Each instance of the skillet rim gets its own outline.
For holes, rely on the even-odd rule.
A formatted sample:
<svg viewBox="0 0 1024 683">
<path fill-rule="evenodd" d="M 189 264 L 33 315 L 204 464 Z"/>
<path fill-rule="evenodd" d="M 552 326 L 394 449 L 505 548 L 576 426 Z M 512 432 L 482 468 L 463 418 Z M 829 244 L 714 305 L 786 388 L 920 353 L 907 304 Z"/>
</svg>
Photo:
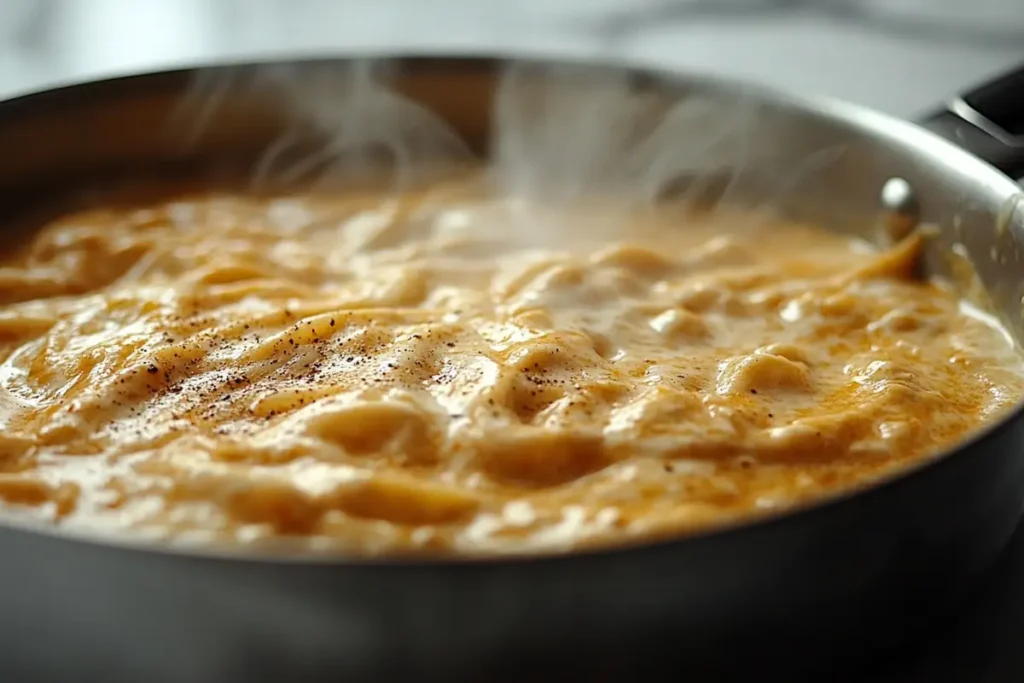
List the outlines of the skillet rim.
<svg viewBox="0 0 1024 683">
<path fill-rule="evenodd" d="M 748 80 L 630 60 L 559 55 L 543 51 L 479 52 L 454 50 L 362 50 L 350 52 L 276 55 L 261 59 L 233 58 L 204 62 L 183 62 L 141 71 L 113 70 L 97 77 L 50 81 L 42 87 L 22 89 L 0 97 L 0 121 L 22 107 L 53 106 L 51 99 L 93 97 L 104 88 L 125 88 L 177 78 L 189 78 L 199 73 L 289 65 L 312 68 L 370 59 L 384 59 L 400 68 L 484 69 L 492 73 L 507 63 L 593 68 L 623 73 L 648 85 L 686 85 L 757 96 L 759 102 L 821 116 L 856 132 L 894 143 L 903 155 L 907 146 L 913 148 L 937 166 L 956 166 L 962 174 L 976 177 L 992 195 L 1005 195 L 1001 201 L 1011 212 L 992 220 L 1007 221 L 1008 229 L 1024 241 L 1014 217 L 1017 208 L 1024 211 L 1024 191 L 1015 181 L 979 157 L 915 123 L 867 107 L 831 97 L 795 94 Z M 519 567 L 570 563 L 685 547 L 693 553 L 710 544 L 737 542 L 745 534 L 763 533 L 797 524 L 813 515 L 822 515 L 886 495 L 901 495 L 901 488 L 950 466 L 1024 417 L 1024 396 L 1006 414 L 974 431 L 967 439 L 863 486 L 838 491 L 819 499 L 790 506 L 772 514 L 730 522 L 677 537 L 632 540 L 622 543 L 579 550 L 455 556 L 394 555 L 390 556 L 350 556 L 329 552 L 287 548 L 278 553 L 260 546 L 169 542 L 144 536 L 116 536 L 94 530 L 65 528 L 54 524 L 0 512 L 0 532 L 14 532 L 115 551 L 169 556 L 186 560 L 286 566 L 329 566 L 402 569 L 463 569 L 492 566 Z"/>
</svg>

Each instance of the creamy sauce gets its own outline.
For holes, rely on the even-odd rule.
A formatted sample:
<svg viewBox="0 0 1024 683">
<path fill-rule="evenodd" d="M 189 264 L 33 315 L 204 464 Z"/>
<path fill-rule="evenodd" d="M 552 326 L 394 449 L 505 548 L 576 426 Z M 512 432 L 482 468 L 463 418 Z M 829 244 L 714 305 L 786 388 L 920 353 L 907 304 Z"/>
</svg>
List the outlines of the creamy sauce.
<svg viewBox="0 0 1024 683">
<path fill-rule="evenodd" d="M 87 210 L 52 222 L 0 266 L 0 499 L 10 514 L 37 516 L 68 527 L 200 542 L 264 545 L 286 539 L 343 553 L 506 553 L 560 550 L 686 533 L 761 515 L 863 485 L 948 447 L 1015 404 L 1024 386 L 1021 359 L 1008 335 L 987 315 L 964 305 L 942 287 L 910 279 L 921 238 L 911 237 L 884 253 L 813 227 L 732 217 L 650 212 L 625 219 L 601 207 L 543 212 L 495 201 L 462 198 L 450 188 L 442 195 L 261 198 L 226 195 L 190 196 L 141 208 Z"/>
</svg>

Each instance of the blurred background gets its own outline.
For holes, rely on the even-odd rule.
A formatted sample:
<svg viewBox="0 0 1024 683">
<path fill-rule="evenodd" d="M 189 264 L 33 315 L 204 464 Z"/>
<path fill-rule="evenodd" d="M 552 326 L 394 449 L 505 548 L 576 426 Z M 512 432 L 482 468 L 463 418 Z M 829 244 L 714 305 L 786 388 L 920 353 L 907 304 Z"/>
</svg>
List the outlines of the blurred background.
<svg viewBox="0 0 1024 683">
<path fill-rule="evenodd" d="M 405 49 L 470 52 L 491 49 L 582 57 L 599 56 L 741 76 L 789 89 L 839 96 L 907 117 L 1024 57 L 1024 0 L 518 0 L 514 2 L 475 0 L 0 0 L 0 95 L 68 80 L 212 59 L 233 59 L 257 55 Z"/>
</svg>

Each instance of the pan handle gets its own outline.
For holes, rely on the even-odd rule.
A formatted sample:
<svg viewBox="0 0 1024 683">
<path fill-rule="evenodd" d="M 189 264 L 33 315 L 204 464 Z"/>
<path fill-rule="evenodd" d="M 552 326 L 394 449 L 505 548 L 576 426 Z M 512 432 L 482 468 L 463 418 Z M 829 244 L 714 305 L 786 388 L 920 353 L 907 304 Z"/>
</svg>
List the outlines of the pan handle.
<svg viewBox="0 0 1024 683">
<path fill-rule="evenodd" d="M 920 124 L 969 151 L 1014 178 L 1024 178 L 1024 64 L 1017 68 L 954 98 L 941 109 L 926 116 Z"/>
</svg>

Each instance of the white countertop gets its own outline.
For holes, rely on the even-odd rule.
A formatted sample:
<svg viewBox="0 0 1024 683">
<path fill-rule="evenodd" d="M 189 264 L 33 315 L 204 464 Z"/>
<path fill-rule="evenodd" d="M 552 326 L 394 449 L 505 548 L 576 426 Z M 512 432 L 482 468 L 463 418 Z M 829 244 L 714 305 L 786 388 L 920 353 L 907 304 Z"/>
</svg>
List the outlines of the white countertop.
<svg viewBox="0 0 1024 683">
<path fill-rule="evenodd" d="M 582 57 L 600 56 L 742 77 L 783 88 L 850 99 L 902 116 L 911 116 L 978 80 L 992 75 L 1024 58 L 1024 5 L 1021 0 L 665 0 L 524 0 L 510 4 L 483 0 L 59 0 L 0 0 L 0 94 L 68 80 L 191 62 L 273 54 L 303 54 L 372 49 L 451 51 L 516 51 Z M 627 31 L 607 28 L 616 15 L 626 16 Z"/>
</svg>

